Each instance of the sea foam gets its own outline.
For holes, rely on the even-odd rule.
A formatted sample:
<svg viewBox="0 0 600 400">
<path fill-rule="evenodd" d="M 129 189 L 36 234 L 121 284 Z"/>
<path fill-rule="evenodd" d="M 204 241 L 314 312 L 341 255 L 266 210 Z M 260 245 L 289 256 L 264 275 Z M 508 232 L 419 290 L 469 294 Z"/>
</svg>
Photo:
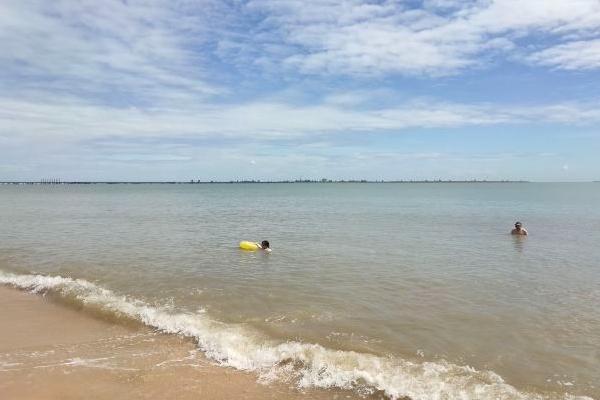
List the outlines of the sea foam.
<svg viewBox="0 0 600 400">
<path fill-rule="evenodd" d="M 591 398 L 573 396 L 566 394 L 544 394 L 523 392 L 504 382 L 500 376 L 491 371 L 483 371 L 442 361 L 419 363 L 395 357 L 381 357 L 369 354 L 328 349 L 320 345 L 293 341 L 279 343 L 244 326 L 222 323 L 212 319 L 205 313 L 174 312 L 165 308 L 151 306 L 143 301 L 119 294 L 85 280 L 58 276 L 48 276 L 28 274 L 19 275 L 0 271 L 0 283 L 36 293 L 53 293 L 76 301 L 85 307 L 133 319 L 166 333 L 177 334 L 193 338 L 206 356 L 223 365 L 258 373 L 260 378 L 265 381 L 276 379 L 292 380 L 301 388 L 338 388 L 358 391 L 364 393 L 379 391 L 394 399 L 406 397 L 413 399 L 439 400 L 446 399 L 491 399 L 498 400 L 519 399 L 528 400 L 557 399 L 582 400 Z"/>
</svg>

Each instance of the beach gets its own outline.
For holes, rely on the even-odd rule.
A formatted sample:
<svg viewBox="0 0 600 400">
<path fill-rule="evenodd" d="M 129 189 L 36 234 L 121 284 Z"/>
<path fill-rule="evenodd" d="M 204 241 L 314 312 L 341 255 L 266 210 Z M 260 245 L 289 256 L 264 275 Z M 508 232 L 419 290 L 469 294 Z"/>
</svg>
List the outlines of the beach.
<svg viewBox="0 0 600 400">
<path fill-rule="evenodd" d="M 0 400 L 92 399 L 537 400 L 600 400 L 600 0 L 151 0 L 0 0 L 0 375 Z"/>
<path fill-rule="evenodd" d="M 347 393 L 305 391 L 301 392 L 282 384 L 262 384 L 257 382 L 255 375 L 217 366 L 205 358 L 189 338 L 162 334 L 137 324 L 115 324 L 98 317 L 89 316 L 40 296 L 0 286 L 0 319 L 2 327 L 0 331 L 0 392 L 3 399 L 114 399 L 118 398 L 137 399 L 166 398 L 183 400 L 200 398 L 219 399 L 311 399 L 354 398 Z"/>
</svg>

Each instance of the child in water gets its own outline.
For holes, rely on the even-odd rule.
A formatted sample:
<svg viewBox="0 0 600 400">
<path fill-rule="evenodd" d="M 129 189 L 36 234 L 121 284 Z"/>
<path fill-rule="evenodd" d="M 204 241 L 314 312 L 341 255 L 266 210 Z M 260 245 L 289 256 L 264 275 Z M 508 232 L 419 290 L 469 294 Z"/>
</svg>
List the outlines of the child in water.
<svg viewBox="0 0 600 400">
<path fill-rule="evenodd" d="M 257 243 L 258 246 L 266 252 L 271 252 L 272 250 L 270 247 L 269 241 L 265 240 L 264 240 L 259 244 Z"/>
</svg>

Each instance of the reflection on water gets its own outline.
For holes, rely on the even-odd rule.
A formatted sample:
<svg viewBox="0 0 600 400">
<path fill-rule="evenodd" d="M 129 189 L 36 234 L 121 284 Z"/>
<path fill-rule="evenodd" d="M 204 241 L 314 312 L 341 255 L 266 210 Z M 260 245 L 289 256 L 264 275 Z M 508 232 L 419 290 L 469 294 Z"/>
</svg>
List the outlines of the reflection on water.
<svg viewBox="0 0 600 400">
<path fill-rule="evenodd" d="M 517 252 L 522 253 L 524 249 L 527 238 L 527 236 L 525 235 L 511 235 L 514 247 Z"/>
</svg>

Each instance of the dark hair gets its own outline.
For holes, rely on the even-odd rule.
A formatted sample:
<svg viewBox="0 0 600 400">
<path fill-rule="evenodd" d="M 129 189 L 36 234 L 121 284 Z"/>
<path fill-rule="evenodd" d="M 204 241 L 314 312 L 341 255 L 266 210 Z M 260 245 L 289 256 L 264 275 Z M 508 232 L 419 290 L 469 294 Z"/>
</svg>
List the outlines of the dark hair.
<svg viewBox="0 0 600 400">
<path fill-rule="evenodd" d="M 515 226 L 522 226 L 522 223 L 518 221 L 515 223 Z"/>
<path fill-rule="evenodd" d="M 264 239 L 261 243 L 261 247 L 264 248 L 269 248 L 270 246 L 269 241 L 265 240 Z"/>
</svg>

